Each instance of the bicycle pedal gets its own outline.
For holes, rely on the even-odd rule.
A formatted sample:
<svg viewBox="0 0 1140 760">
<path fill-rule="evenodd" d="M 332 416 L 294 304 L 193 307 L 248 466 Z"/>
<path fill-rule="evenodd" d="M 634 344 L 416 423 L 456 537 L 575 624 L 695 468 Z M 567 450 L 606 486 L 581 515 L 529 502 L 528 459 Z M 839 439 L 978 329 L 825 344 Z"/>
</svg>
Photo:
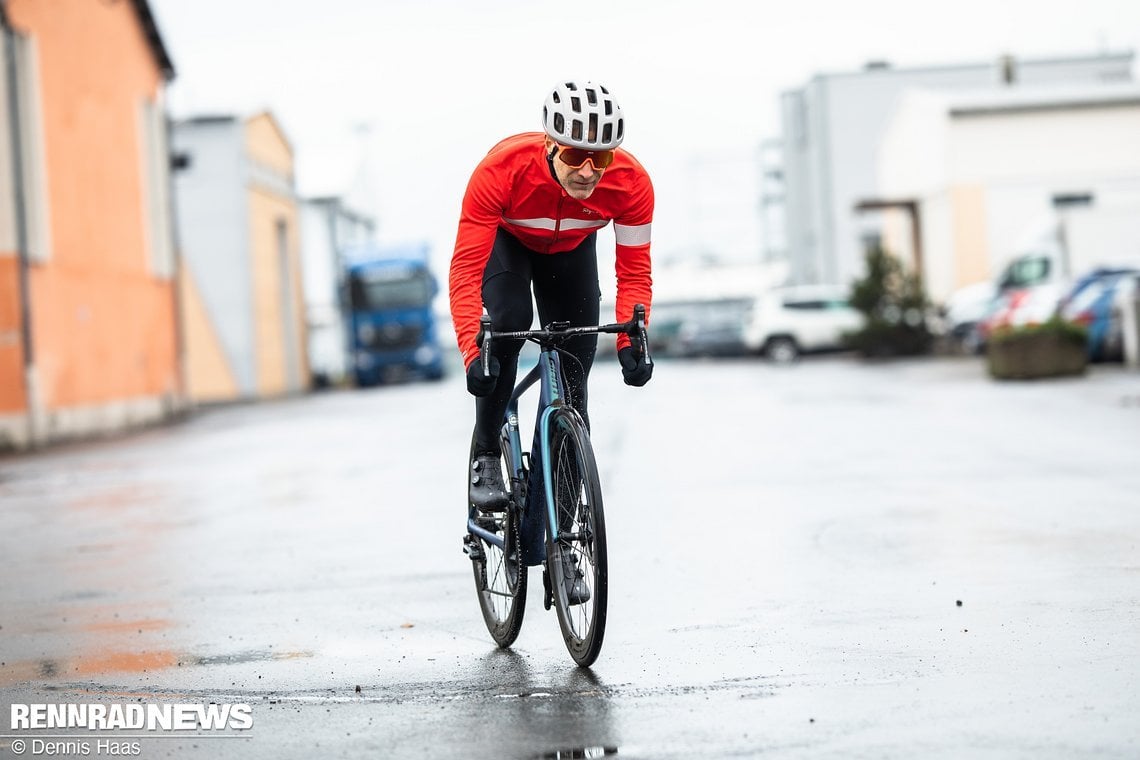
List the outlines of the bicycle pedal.
<svg viewBox="0 0 1140 760">
<path fill-rule="evenodd" d="M 478 539 L 468 533 L 463 539 L 463 552 L 473 561 L 480 561 L 485 560 L 485 555 Z"/>
</svg>

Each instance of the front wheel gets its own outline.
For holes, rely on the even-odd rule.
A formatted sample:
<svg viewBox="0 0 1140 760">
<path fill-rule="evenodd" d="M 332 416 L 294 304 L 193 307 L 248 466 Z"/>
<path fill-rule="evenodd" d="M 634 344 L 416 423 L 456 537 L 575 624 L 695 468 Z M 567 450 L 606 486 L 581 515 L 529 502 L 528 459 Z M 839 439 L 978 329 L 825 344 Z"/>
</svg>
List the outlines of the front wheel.
<svg viewBox="0 0 1140 760">
<path fill-rule="evenodd" d="M 800 352 L 799 347 L 794 339 L 787 337 L 777 337 L 769 340 L 766 346 L 765 351 L 766 356 L 772 361 L 779 364 L 789 364 L 794 362 L 799 358 Z"/>
<path fill-rule="evenodd" d="M 585 667 L 596 661 L 601 649 L 607 613 L 608 575 L 605 525 L 599 476 L 588 434 L 580 417 L 572 412 L 560 411 L 551 421 L 548 449 L 550 460 L 549 519 L 547 530 L 547 570 L 551 581 L 553 601 L 568 651 L 578 665 Z"/>
<path fill-rule="evenodd" d="M 507 511 L 493 514 L 479 514 L 469 503 L 469 517 L 480 528 L 490 534 L 493 540 L 474 532 L 469 533 L 465 541 L 472 563 L 475 585 L 482 615 L 492 639 L 501 647 L 508 647 L 514 642 L 520 631 L 524 616 L 527 588 L 527 571 L 520 559 L 521 551 L 519 544 L 519 511 L 512 502 Z"/>
</svg>

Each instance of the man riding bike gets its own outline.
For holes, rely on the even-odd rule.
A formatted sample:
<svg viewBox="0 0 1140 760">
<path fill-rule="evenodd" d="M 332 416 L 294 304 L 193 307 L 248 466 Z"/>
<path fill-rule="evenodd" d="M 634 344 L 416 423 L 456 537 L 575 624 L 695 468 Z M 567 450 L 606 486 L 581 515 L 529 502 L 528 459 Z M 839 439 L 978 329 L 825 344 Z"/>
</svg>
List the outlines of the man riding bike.
<svg viewBox="0 0 1140 760">
<path fill-rule="evenodd" d="M 514 385 L 522 341 L 497 341 L 490 351 L 490 377 L 484 377 L 477 335 L 484 306 L 496 332 L 529 330 L 533 321 L 532 287 L 541 325 L 560 320 L 577 327 L 598 324 L 600 304 L 596 251 L 596 232 L 613 220 L 616 241 L 617 321 L 631 320 L 636 303 L 651 305 L 650 233 L 654 204 L 653 188 L 647 172 L 631 154 L 618 148 L 626 135 L 623 111 L 607 88 L 594 82 L 569 81 L 556 85 L 546 98 L 542 116 L 544 131 L 512 135 L 494 146 L 474 170 L 464 196 L 450 272 L 450 303 L 459 348 L 464 359 L 468 391 L 477 397 L 469 495 L 471 503 L 484 512 L 502 511 L 509 501 L 500 468 L 499 433 Z M 587 380 L 597 347 L 596 334 L 569 339 L 563 347 L 577 359 L 562 364 L 571 400 L 587 422 Z M 618 356 L 626 384 L 642 387 L 652 376 L 652 365 L 633 352 L 628 335 L 617 338 Z"/>
</svg>

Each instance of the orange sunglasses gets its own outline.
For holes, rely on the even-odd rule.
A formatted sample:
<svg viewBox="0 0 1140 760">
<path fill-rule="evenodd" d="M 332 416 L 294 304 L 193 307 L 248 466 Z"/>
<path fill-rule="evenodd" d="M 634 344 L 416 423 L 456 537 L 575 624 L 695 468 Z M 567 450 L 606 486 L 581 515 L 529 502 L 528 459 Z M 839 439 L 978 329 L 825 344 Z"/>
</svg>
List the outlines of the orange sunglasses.
<svg viewBox="0 0 1140 760">
<path fill-rule="evenodd" d="M 587 161 L 591 162 L 595 169 L 604 169 L 611 165 L 615 156 L 615 150 L 592 151 L 560 145 L 559 158 L 564 164 L 573 169 L 580 169 Z"/>
</svg>

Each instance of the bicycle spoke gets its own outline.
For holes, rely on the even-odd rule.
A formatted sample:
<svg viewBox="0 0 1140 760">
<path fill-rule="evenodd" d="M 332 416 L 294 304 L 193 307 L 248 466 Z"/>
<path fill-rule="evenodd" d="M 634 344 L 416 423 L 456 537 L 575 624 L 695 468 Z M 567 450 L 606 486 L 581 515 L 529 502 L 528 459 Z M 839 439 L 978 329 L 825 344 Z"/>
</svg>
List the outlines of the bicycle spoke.
<svg viewBox="0 0 1140 760">
<path fill-rule="evenodd" d="M 518 566 L 517 541 L 514 533 L 517 529 L 517 516 L 512 512 L 477 516 L 477 523 L 480 528 L 496 535 L 502 540 L 500 545 L 482 538 L 478 539 L 483 557 L 473 561 L 476 588 L 485 623 L 495 642 L 504 647 L 512 644 L 519 632 L 525 607 L 526 583 L 525 569 Z"/>
<path fill-rule="evenodd" d="M 550 561 L 556 568 L 556 577 L 560 582 L 555 590 L 558 614 L 569 651 L 579 664 L 587 665 L 593 662 L 600 650 L 605 618 L 606 576 L 604 565 L 604 549 L 599 555 L 601 537 L 594 519 L 601 520 L 601 507 L 595 468 L 588 448 L 588 439 L 575 434 L 575 422 L 564 422 L 552 440 L 552 491 L 558 531 L 551 548 L 553 555 Z"/>
</svg>

